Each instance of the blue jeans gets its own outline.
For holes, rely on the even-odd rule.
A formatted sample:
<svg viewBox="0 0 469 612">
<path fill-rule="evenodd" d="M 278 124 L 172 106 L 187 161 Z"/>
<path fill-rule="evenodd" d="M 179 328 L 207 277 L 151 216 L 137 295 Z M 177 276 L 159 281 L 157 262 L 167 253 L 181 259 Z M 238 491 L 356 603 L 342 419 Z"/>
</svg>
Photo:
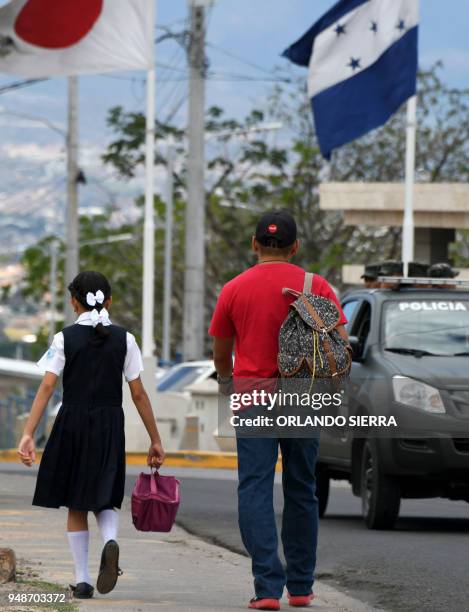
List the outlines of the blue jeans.
<svg viewBox="0 0 469 612">
<path fill-rule="evenodd" d="M 238 501 L 239 523 L 243 543 L 252 560 L 252 567 L 256 597 L 281 598 L 285 585 L 291 595 L 306 595 L 312 592 L 316 559 L 318 520 L 318 510 L 315 492 L 315 466 L 319 443 L 319 439 L 280 438 L 243 438 L 237 437 L 238 461 Z M 284 569 L 278 554 L 278 538 L 273 503 L 274 476 L 279 444 L 281 449 L 283 466 L 282 480 L 284 499 L 281 535 L 286 564 Z"/>
</svg>

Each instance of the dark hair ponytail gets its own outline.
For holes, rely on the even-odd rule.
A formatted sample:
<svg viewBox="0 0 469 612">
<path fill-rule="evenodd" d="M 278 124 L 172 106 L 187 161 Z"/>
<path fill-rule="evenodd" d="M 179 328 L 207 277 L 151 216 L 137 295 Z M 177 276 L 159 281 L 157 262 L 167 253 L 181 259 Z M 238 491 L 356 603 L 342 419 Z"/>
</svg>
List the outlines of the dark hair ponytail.
<svg viewBox="0 0 469 612">
<path fill-rule="evenodd" d="M 93 271 L 85 271 L 78 274 L 68 286 L 71 296 L 77 300 L 86 310 L 91 311 L 95 308 L 99 313 L 104 306 L 105 302 L 111 298 L 111 287 L 108 280 L 103 274 Z M 99 322 L 94 329 L 94 333 L 91 338 L 90 342 L 95 346 L 99 346 L 108 338 L 110 331 Z M 87 293 L 96 294 L 100 290 L 104 296 L 104 300 L 102 304 L 97 303 L 93 306 L 87 303 Z"/>
</svg>

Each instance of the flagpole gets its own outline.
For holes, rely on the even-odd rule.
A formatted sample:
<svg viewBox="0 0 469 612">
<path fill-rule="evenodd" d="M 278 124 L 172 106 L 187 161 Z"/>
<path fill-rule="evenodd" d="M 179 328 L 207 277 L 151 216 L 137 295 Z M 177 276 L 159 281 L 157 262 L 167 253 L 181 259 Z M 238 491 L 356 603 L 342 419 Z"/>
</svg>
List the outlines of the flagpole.
<svg viewBox="0 0 469 612">
<path fill-rule="evenodd" d="M 172 288 L 172 263 L 173 241 L 173 218 L 174 180 L 173 176 L 174 168 L 174 143 L 172 137 L 169 138 L 167 148 L 167 172 L 166 195 L 166 214 L 165 237 L 164 289 L 163 306 L 163 347 L 162 354 L 165 365 L 169 364 L 171 356 L 171 310 Z"/>
<path fill-rule="evenodd" d="M 155 266 L 154 257 L 155 245 L 154 230 L 155 226 L 154 217 L 154 167 L 155 133 L 155 113 L 156 87 L 154 37 L 156 18 L 156 0 L 144 0 L 147 7 L 147 22 L 149 39 L 151 43 L 152 60 L 147 69 L 146 82 L 146 126 L 145 149 L 145 195 L 142 261 L 143 265 L 142 282 L 142 344 L 143 370 L 141 378 L 153 408 L 156 408 L 156 361 L 154 353 L 154 286 Z M 124 384 L 123 408 L 124 406 L 126 444 L 127 450 L 141 452 L 147 447 L 148 437 L 134 408 L 129 386 Z"/>
<path fill-rule="evenodd" d="M 414 260 L 415 243 L 414 200 L 415 166 L 416 136 L 417 127 L 417 94 L 408 99 L 407 104 L 406 150 L 405 187 L 405 198 L 402 237 L 402 252 L 403 270 L 404 276 L 408 276 L 409 268 L 409 263 Z"/>
<path fill-rule="evenodd" d="M 416 129 L 417 117 L 417 98 L 414 94 L 407 103 L 406 154 L 405 187 L 405 200 L 402 239 L 402 259 L 404 267 L 404 276 L 408 276 L 408 265 L 414 258 L 414 192 L 415 170 Z"/>
<path fill-rule="evenodd" d="M 143 276 L 142 307 L 142 350 L 143 358 L 149 360 L 154 358 L 154 285 L 155 265 L 154 260 L 155 242 L 154 233 L 155 229 L 154 220 L 154 155 L 155 133 L 155 67 L 153 59 L 151 68 L 147 72 L 146 119 L 145 184 L 144 230 L 143 243 Z M 153 36 L 156 14 L 154 2 L 149 2 L 150 10 L 148 21 Z"/>
</svg>

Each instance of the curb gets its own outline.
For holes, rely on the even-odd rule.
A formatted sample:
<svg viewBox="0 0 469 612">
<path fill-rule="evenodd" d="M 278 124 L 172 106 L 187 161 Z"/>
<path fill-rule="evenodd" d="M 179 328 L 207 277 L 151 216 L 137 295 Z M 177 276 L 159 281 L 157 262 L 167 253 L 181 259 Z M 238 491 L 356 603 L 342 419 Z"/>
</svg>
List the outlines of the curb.
<svg viewBox="0 0 469 612">
<path fill-rule="evenodd" d="M 237 454 L 232 452 L 211 452 L 184 450 L 182 451 L 170 451 L 166 453 L 165 460 L 165 466 L 174 467 L 184 467 L 204 469 L 220 469 L 237 470 Z M 138 453 L 128 452 L 126 455 L 126 461 L 127 465 L 141 465 L 146 463 L 147 456 L 146 453 Z"/>
<path fill-rule="evenodd" d="M 166 453 L 165 466 L 172 467 L 192 468 L 201 469 L 214 469 L 237 470 L 237 454 L 233 452 L 216 452 L 183 450 L 181 451 L 171 451 Z M 147 453 L 129 452 L 126 455 L 126 464 L 132 466 L 146 464 Z M 18 455 L 16 450 L 0 450 L 0 462 L 8 462 L 15 463 L 19 462 Z M 277 472 L 281 471 L 281 461 L 279 460 L 276 467 Z M 37 451 L 37 460 L 40 460 L 43 451 Z"/>
</svg>

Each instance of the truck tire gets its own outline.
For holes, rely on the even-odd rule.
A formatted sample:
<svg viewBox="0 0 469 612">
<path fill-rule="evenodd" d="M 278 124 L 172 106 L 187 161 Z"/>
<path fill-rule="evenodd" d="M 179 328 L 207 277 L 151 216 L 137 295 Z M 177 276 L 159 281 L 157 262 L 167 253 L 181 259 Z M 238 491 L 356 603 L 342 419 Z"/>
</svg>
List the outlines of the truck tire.
<svg viewBox="0 0 469 612">
<path fill-rule="evenodd" d="M 321 465 L 317 465 L 316 470 L 316 495 L 318 499 L 318 512 L 320 519 L 324 516 L 327 507 L 329 496 L 330 482 L 330 478 L 328 473 L 326 469 Z"/>
<path fill-rule="evenodd" d="M 362 511 L 365 522 L 369 529 L 392 529 L 399 515 L 400 501 L 400 489 L 398 484 L 383 472 L 380 462 L 377 444 L 372 440 L 367 440 L 363 447 L 361 466 L 361 489 Z"/>
</svg>

